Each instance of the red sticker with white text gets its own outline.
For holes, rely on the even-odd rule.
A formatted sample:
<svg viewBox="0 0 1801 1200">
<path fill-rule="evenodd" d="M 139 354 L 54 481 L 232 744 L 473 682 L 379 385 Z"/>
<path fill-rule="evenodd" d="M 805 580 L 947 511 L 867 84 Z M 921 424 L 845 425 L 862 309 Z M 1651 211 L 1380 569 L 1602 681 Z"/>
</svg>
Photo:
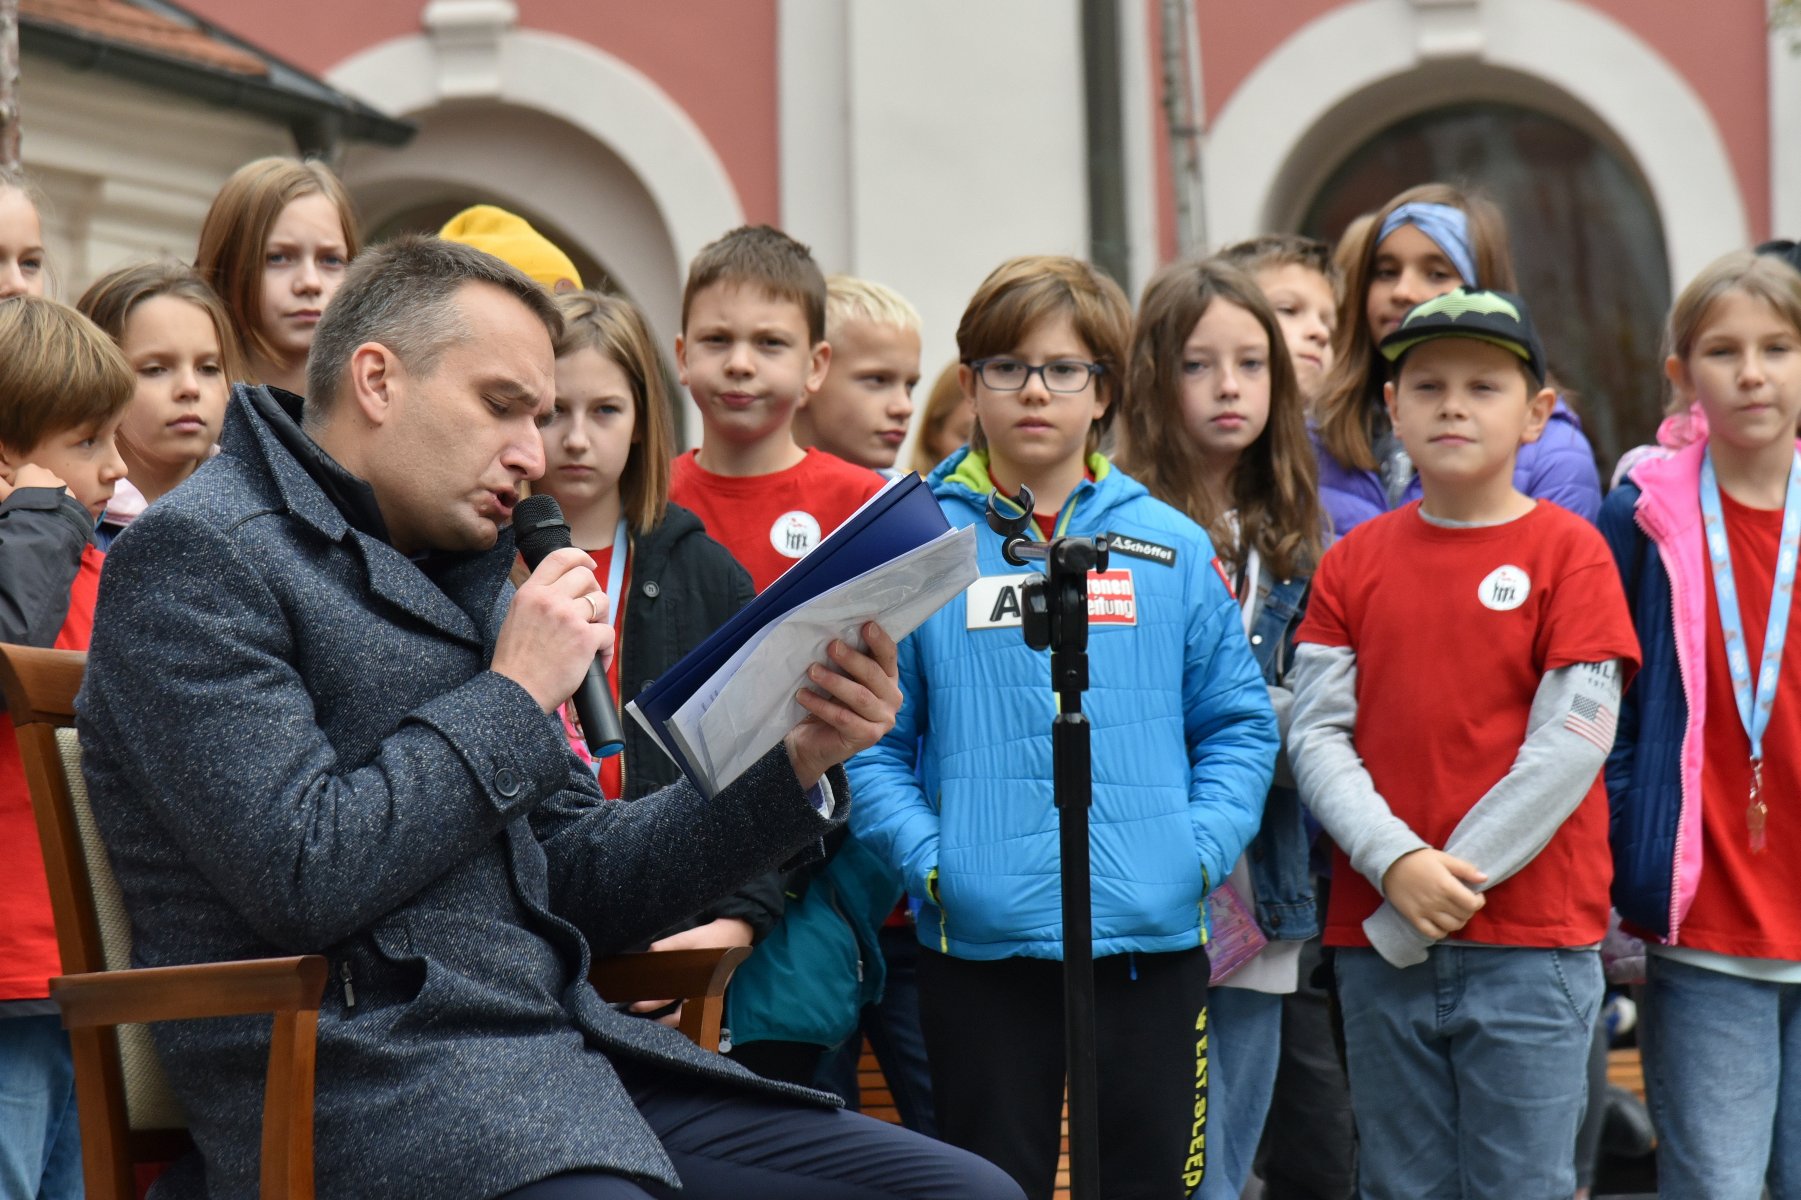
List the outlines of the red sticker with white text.
<svg viewBox="0 0 1801 1200">
<path fill-rule="evenodd" d="M 1137 617 L 1135 588 L 1131 570 L 1122 568 L 1099 572 L 1091 572 L 1088 576 L 1088 598 L 1089 620 L 1091 625 L 1136 625 Z"/>
</svg>

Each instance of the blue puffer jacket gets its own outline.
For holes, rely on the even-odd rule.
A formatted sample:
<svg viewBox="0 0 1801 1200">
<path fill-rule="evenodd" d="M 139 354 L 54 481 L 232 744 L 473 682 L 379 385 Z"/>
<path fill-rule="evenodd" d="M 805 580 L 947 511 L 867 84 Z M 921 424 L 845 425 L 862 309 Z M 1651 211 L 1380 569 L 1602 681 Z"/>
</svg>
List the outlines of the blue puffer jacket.
<svg viewBox="0 0 1801 1200">
<path fill-rule="evenodd" d="M 1058 515 L 1058 535 L 1122 534 L 1137 541 L 1136 555 L 1116 550 L 1109 567 L 1131 576 L 1095 589 L 1115 622 L 1091 625 L 1090 688 L 1083 703 L 1093 727 L 1094 800 L 1091 815 L 1094 954 L 1188 950 L 1202 942 L 1202 900 L 1228 873 L 1257 829 L 1278 745 L 1275 719 L 1234 603 L 1213 563 L 1213 547 L 1200 528 L 1096 454 L 1089 463 L 1094 479 L 1076 488 Z M 1057 959 L 1062 953 L 1057 815 L 1054 805 L 1050 730 L 1056 709 L 1046 653 L 1027 648 L 1003 582 L 1026 574 L 1006 563 L 983 515 L 991 485 L 984 454 L 964 450 L 944 462 L 930 480 L 952 526 L 977 525 L 981 580 L 900 644 L 900 673 L 905 702 L 891 734 L 847 765 L 856 797 L 850 820 L 856 835 L 898 869 L 909 894 L 926 898 L 918 920 L 921 942 L 958 957 L 985 960 L 1016 956 Z"/>
</svg>

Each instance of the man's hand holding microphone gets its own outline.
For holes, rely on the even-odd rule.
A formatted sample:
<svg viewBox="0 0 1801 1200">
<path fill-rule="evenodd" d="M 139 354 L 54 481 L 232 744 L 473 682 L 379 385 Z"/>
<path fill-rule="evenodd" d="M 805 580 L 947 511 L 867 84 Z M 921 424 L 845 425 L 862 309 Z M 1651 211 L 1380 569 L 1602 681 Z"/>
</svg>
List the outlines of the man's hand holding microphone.
<svg viewBox="0 0 1801 1200">
<path fill-rule="evenodd" d="M 586 553 L 568 545 L 568 530 L 553 499 L 532 496 L 515 511 L 515 525 L 531 576 L 520 586 L 497 639 L 491 669 L 521 685 L 547 714 L 575 695 L 585 731 L 604 726 L 609 717 L 617 730 L 617 709 L 604 677 L 615 648 L 609 602 L 595 576 L 596 562 Z M 867 652 L 835 640 L 828 648 L 828 663 L 813 663 L 807 674 L 812 687 L 801 689 L 796 698 L 810 715 L 787 734 L 783 743 L 802 789 L 811 789 L 829 768 L 870 747 L 892 728 L 901 703 L 895 644 L 878 623 L 870 622 L 863 629 Z M 602 698 L 584 705 L 578 689 L 593 691 L 597 682 Z M 548 528 L 556 549 L 532 541 Z"/>
</svg>

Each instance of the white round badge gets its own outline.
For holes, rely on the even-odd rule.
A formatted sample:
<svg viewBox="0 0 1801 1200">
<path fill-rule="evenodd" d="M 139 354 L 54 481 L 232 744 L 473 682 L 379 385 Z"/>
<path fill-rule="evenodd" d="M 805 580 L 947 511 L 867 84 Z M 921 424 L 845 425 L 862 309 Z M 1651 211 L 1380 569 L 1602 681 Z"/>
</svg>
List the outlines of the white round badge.
<svg viewBox="0 0 1801 1200">
<path fill-rule="evenodd" d="M 1522 569 L 1512 565 L 1503 565 L 1492 572 L 1480 583 L 1478 590 L 1479 601 L 1487 608 L 1494 611 L 1508 611 L 1520 607 L 1528 597 L 1531 587 L 1530 579 Z"/>
<path fill-rule="evenodd" d="M 787 557 L 797 559 L 803 557 L 821 541 L 821 530 L 817 519 L 807 511 L 795 510 L 783 514 L 776 519 L 769 532 L 770 543 L 777 552 Z"/>
</svg>

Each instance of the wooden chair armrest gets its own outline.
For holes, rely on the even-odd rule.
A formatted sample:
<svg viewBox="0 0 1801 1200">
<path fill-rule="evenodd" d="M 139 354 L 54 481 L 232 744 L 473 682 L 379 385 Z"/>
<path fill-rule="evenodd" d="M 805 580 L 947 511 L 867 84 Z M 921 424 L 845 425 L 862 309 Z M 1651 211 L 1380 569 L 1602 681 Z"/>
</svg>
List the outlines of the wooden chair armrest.
<svg viewBox="0 0 1801 1200">
<path fill-rule="evenodd" d="M 668 999 L 696 999 L 722 995 L 733 971 L 751 954 L 748 947 L 716 947 L 623 954 L 595 960 L 589 978 L 598 993 L 610 1002 Z"/>
<path fill-rule="evenodd" d="M 175 1020 L 318 1010 L 328 974 L 326 960 L 318 955 L 111 971 L 55 977 L 50 982 L 51 997 L 61 1009 L 64 1026 L 70 1029 Z"/>
</svg>

